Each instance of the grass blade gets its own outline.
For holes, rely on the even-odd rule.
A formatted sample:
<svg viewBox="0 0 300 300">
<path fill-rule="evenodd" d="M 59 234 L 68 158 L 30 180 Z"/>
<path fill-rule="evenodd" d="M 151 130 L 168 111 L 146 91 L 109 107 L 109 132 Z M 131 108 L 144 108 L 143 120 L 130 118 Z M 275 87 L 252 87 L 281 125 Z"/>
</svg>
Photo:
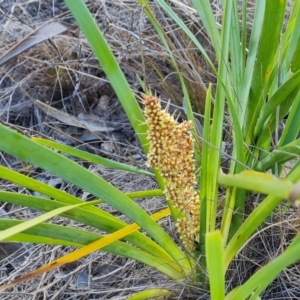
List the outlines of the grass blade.
<svg viewBox="0 0 300 300">
<path fill-rule="evenodd" d="M 234 300 L 247 299 L 251 294 L 260 295 L 265 289 L 279 274 L 282 271 L 287 267 L 298 261 L 300 257 L 299 246 L 300 248 L 300 237 L 298 234 L 290 246 L 279 256 L 272 261 L 267 265 L 258 270 L 249 280 L 238 289 L 230 299 Z M 255 298 L 250 297 L 254 300 Z"/>
<path fill-rule="evenodd" d="M 300 139 L 298 139 L 280 148 L 275 149 L 274 151 L 265 157 L 254 166 L 254 170 L 259 171 L 264 171 L 268 170 L 272 168 L 277 164 L 282 164 L 295 158 L 300 156 Z"/>
<path fill-rule="evenodd" d="M 209 37 L 212 42 L 217 58 L 221 57 L 220 52 L 221 54 L 221 35 L 219 30 L 218 29 L 217 25 L 212 9 L 211 4 L 209 0 L 192 0 L 192 3 L 194 7 L 197 11 L 203 23 L 207 33 Z M 217 62 L 220 63 L 220 61 Z"/>
<path fill-rule="evenodd" d="M 274 66 L 278 67 L 276 57 L 277 57 L 278 45 L 281 33 L 285 10 L 286 5 L 286 1 L 260 1 L 265 3 L 264 17 L 262 27 L 257 30 L 261 31 L 260 41 L 258 46 L 251 86 L 251 91 L 246 111 L 246 123 L 244 129 L 245 136 L 247 136 L 246 141 L 251 143 L 254 137 L 252 135 L 259 114 L 263 105 L 269 87 L 272 81 L 272 77 L 275 73 L 273 71 Z M 274 18 L 276 18 L 276 23 L 273 22 Z"/>
<path fill-rule="evenodd" d="M 80 247 L 90 244 L 104 237 L 103 236 L 92 232 L 87 231 L 60 225 L 40 223 L 26 230 L 22 233 L 16 234 L 4 240 L 4 242 L 18 242 L 42 244 L 55 245 L 60 245 Z M 102 248 L 103 251 L 138 261 L 154 268 L 165 274 L 171 278 L 179 278 L 181 275 L 179 266 L 164 258 L 153 255 L 128 244 L 118 241 L 116 241 Z M 4 230 L 13 226 L 23 223 L 22 221 L 10 219 L 0 219 L 0 230 Z"/>
<path fill-rule="evenodd" d="M 65 2 L 74 17 L 87 40 L 105 73 L 118 97 L 134 130 L 137 135 L 144 150 L 147 154 L 148 146 L 148 142 L 145 133 L 147 128 L 144 122 L 145 120 L 137 101 L 123 73 L 110 48 L 99 28 L 92 16 L 83 0 L 79 0 L 75 1 L 71 0 L 65 0 Z"/>
<path fill-rule="evenodd" d="M 206 255 L 208 274 L 210 284 L 211 300 L 220 300 L 225 299 L 225 279 L 224 275 L 225 273 L 223 267 L 224 266 L 223 259 L 223 248 L 222 237 L 220 231 L 215 231 L 207 233 L 206 238 Z"/>
<path fill-rule="evenodd" d="M 14 235 L 34 226 L 49 219 L 54 217 L 71 209 L 82 206 L 87 205 L 92 205 L 98 203 L 98 201 L 92 201 L 94 202 L 75 204 L 77 205 L 71 205 L 63 207 L 61 207 L 46 213 L 33 219 L 23 222 L 20 224 L 14 226 L 1 232 L 0 233 L 0 241 L 8 238 Z"/>
<path fill-rule="evenodd" d="M 147 213 L 127 196 L 101 178 L 90 172 L 73 162 L 45 147 L 38 144 L 17 132 L 0 123 L 0 138 L 2 142 L 0 148 L 3 151 L 46 170 L 87 191 L 111 205 L 134 221 L 152 236 L 155 241 L 162 247 L 186 270 L 190 270 L 190 263 L 184 258 L 184 254 L 163 229 L 151 219 Z M 15 143 L 19 147 L 14 147 Z"/>
<path fill-rule="evenodd" d="M 15 280 L 8 284 L 0 286 L 0 291 L 2 291 L 17 284 L 18 284 L 61 266 L 66 264 L 77 260 L 110 244 L 141 228 L 138 225 L 134 223 L 112 234 L 107 236 L 100 239 L 75 251 L 63 256 L 48 264 L 43 266 L 36 270 L 29 273 L 22 277 Z M 151 216 L 151 219 L 158 220 L 166 216 L 170 213 L 169 208 L 159 212 Z M 179 280 L 184 278 L 183 274 L 179 273 L 177 278 L 175 278 Z"/>
<path fill-rule="evenodd" d="M 280 194 L 274 196 L 274 194 L 266 197 L 257 208 L 255 208 L 249 216 L 244 222 L 231 239 L 228 244 L 225 250 L 224 258 L 225 264 L 225 269 L 227 269 L 231 261 L 235 255 L 239 252 L 241 248 L 254 231 L 258 228 L 275 209 L 283 200 L 285 197 L 289 196 L 289 188 L 286 189 L 286 194 L 283 195 L 280 190 Z M 300 178 L 300 163 L 298 162 L 293 169 L 288 175 L 285 181 L 289 181 L 293 183 L 297 182 Z"/>
<path fill-rule="evenodd" d="M 299 90 L 300 80 L 300 71 L 298 71 L 289 78 L 283 85 L 279 87 L 275 93 L 264 106 L 261 111 L 254 130 L 254 135 L 257 136 L 262 127 L 263 128 L 267 127 L 268 132 L 269 131 L 269 127 L 265 125 L 268 124 L 269 119 L 270 115 L 275 113 L 277 107 L 281 105 L 282 102 L 287 101 L 287 99 L 292 93 L 293 97 L 293 99 L 295 98 L 293 94 L 294 90 L 298 91 Z M 281 113 L 284 114 L 285 112 Z"/>
<path fill-rule="evenodd" d="M 76 149 L 73 147 L 67 146 L 63 144 L 53 141 L 40 138 L 33 138 L 34 141 L 42 145 L 44 145 L 63 152 L 78 158 L 80 158 L 86 161 L 92 162 L 98 164 L 111 168 L 139 174 L 151 176 L 154 176 L 154 174 L 136 167 L 104 158 L 98 155 L 94 155 L 81 150 Z"/>
<path fill-rule="evenodd" d="M 253 23 L 253 27 L 251 32 L 251 36 L 249 45 L 249 49 L 247 57 L 243 86 L 242 92 L 239 99 L 239 105 L 240 109 L 238 109 L 238 115 L 240 124 L 244 124 L 248 101 L 251 87 L 251 83 L 254 71 L 254 67 L 256 62 L 257 54 L 259 47 L 259 43 L 262 27 L 264 15 L 265 7 L 265 0 L 256 2 L 256 8 Z"/>
<path fill-rule="evenodd" d="M 167 297 L 171 295 L 171 292 L 165 289 L 152 289 L 144 291 L 138 293 L 134 295 L 129 297 L 128 300 L 138 300 L 154 298 L 157 299 L 157 297 L 161 298 L 162 297 Z"/>
<path fill-rule="evenodd" d="M 211 139 L 210 141 L 212 146 L 209 153 L 208 167 L 208 174 L 207 199 L 211 199 L 207 204 L 207 217 L 209 221 L 209 226 L 207 227 L 207 231 L 215 231 L 218 192 L 218 185 L 217 180 L 220 167 L 221 156 L 220 152 L 223 133 L 223 123 L 225 104 L 225 96 L 226 92 L 221 81 L 218 81 L 216 92 L 215 102 L 211 130 Z M 218 58 L 219 62 L 220 62 L 218 72 L 219 77 L 226 83 L 227 81 L 227 60 L 229 53 L 228 51 L 229 47 L 230 27 L 231 23 L 232 1 L 226 1 L 225 3 L 221 39 L 223 51 Z"/>
</svg>

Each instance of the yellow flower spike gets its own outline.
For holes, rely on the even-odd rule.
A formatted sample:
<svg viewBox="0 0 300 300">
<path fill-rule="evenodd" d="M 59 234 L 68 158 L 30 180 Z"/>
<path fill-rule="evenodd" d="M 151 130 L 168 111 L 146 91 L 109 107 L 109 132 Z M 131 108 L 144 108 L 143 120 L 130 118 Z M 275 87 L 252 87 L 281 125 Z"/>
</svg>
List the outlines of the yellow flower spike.
<svg viewBox="0 0 300 300">
<path fill-rule="evenodd" d="M 200 204 L 197 192 L 193 186 L 196 183 L 194 159 L 194 140 L 191 134 L 191 124 L 188 120 L 180 124 L 176 119 L 167 112 L 167 108 L 162 110 L 160 99 L 153 95 L 144 95 L 143 105 L 145 106 L 144 111 L 148 128 L 147 136 L 150 144 L 150 148 L 147 159 L 147 166 L 159 169 L 164 179 L 166 184 L 164 192 L 168 200 L 172 202 L 174 206 L 184 212 L 186 217 L 181 219 L 177 220 L 176 226 L 180 235 L 181 239 L 188 251 L 195 251 L 195 241 L 198 237 L 199 231 L 199 216 Z"/>
</svg>

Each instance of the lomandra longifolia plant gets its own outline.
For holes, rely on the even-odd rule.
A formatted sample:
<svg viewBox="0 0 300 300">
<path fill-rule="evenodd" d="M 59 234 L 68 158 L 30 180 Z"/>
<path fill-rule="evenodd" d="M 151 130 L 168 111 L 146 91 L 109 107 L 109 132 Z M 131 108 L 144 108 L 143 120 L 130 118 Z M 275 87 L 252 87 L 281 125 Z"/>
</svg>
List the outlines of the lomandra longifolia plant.
<svg viewBox="0 0 300 300">
<path fill-rule="evenodd" d="M 97 206 L 95 202 L 86 203 L 80 199 L 5 167 L 0 167 L 0 177 L 48 196 L 51 200 L 34 196 L 0 191 L 0 200 L 31 208 L 45 213 L 37 219 L 31 220 L 6 220 L 0 217 L 0 238 L 6 242 L 17 241 L 79 247 L 76 251 L 51 263 L 16 281 L 0 286 L 0 291 L 100 249 L 106 252 L 132 259 L 149 266 L 180 285 L 180 296 L 174 291 L 155 286 L 128 299 L 146 299 L 175 294 L 175 299 L 182 299 L 184 289 L 192 290 L 195 299 L 203 298 L 199 291 L 205 291 L 205 297 L 214 300 L 256 300 L 285 268 L 300 261 L 300 237 L 297 233 L 289 245 L 281 245 L 281 253 L 243 281 L 228 285 L 230 265 L 254 234 L 277 209 L 285 198 L 296 204 L 299 196 L 300 162 L 296 162 L 283 178 L 279 178 L 286 162 L 299 155 L 300 69 L 300 1 L 294 1 L 291 11 L 287 11 L 287 0 L 256 0 L 253 22 L 249 28 L 248 1 L 229 0 L 221 1 L 221 9 L 216 13 L 211 0 L 175 1 L 155 1 L 137 0 L 147 23 L 151 23 L 162 44 L 158 48 L 173 66 L 181 85 L 185 113 L 189 121 L 179 122 L 164 109 L 156 96 L 147 94 L 143 98 L 144 114 L 117 61 L 84 0 L 64 0 L 92 49 L 123 107 L 144 151 L 148 156 L 148 167 L 154 169 L 146 171 L 91 155 L 70 147 L 41 139 L 32 140 L 0 123 L 0 150 L 58 176 L 80 188 L 113 207 L 131 221 L 127 223 Z M 185 70 L 193 68 L 196 61 L 176 61 L 185 51 L 186 45 L 191 45 L 206 62 L 216 81 L 212 92 L 211 83 L 206 87 L 205 112 L 202 125 L 201 147 L 195 147 L 192 133 L 196 132 L 195 117 L 190 99 L 191 93 L 185 84 L 186 74 L 180 71 L 180 65 L 186 64 Z M 103 179 L 49 148 L 96 163 L 156 178 L 161 190 L 134 191 L 134 196 L 125 194 Z M 132 199 L 157 196 L 165 196 L 168 207 L 151 216 Z M 220 166 L 224 128 L 229 126 L 233 146 L 228 175 L 224 174 Z M 44 222 L 57 214 L 100 230 L 100 234 Z M 205 39 L 209 40 L 211 56 L 200 41 L 181 18 L 187 19 L 188 13 L 195 24 L 199 19 L 199 31 L 205 30 Z M 157 221 L 171 213 L 183 243 L 178 243 Z M 253 210 L 244 214 L 249 189 L 261 200 Z M 274 148 L 273 136 L 280 121 L 286 125 Z M 178 31 L 186 38 L 185 46 L 179 50 L 177 42 Z M 157 6 L 169 21 L 161 25 L 156 13 Z M 163 27 L 170 22 L 174 22 L 174 31 Z M 141 36 L 141 46 L 149 42 Z"/>
</svg>

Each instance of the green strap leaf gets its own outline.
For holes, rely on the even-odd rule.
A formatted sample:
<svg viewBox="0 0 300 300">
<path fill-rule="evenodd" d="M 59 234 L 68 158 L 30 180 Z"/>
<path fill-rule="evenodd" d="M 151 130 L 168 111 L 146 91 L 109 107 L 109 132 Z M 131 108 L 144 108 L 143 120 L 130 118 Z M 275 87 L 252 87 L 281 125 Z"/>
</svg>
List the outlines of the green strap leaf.
<svg viewBox="0 0 300 300">
<path fill-rule="evenodd" d="M 118 97 L 125 111 L 127 116 L 131 123 L 138 137 L 145 152 L 147 153 L 148 147 L 148 142 L 145 134 L 147 129 L 144 117 L 136 99 L 121 69 L 108 44 L 98 26 L 96 22 L 92 16 L 83 0 L 65 0 L 65 2 L 74 17 L 87 40 L 105 73 Z"/>
<path fill-rule="evenodd" d="M 225 272 L 224 268 L 223 255 L 224 255 L 222 237 L 220 231 L 215 231 L 207 233 L 206 238 L 206 259 L 207 263 L 208 275 L 210 287 L 211 300 L 221 300 L 225 299 Z"/>
<path fill-rule="evenodd" d="M 151 176 L 154 176 L 154 174 L 139 168 L 109 159 L 104 158 L 98 155 L 91 154 L 85 151 L 79 150 L 69 146 L 53 141 L 40 138 L 33 138 L 34 141 L 42 145 L 44 145 L 63 152 L 71 155 L 75 157 L 80 158 L 86 161 L 92 162 L 98 164 L 111 168 L 139 174 Z"/>
<path fill-rule="evenodd" d="M 279 274 L 279 273 L 292 264 L 297 262 L 300 258 L 300 253 L 299 249 L 300 245 L 300 235 L 297 235 L 290 246 L 280 255 L 265 266 L 259 269 L 247 282 L 237 289 L 229 299 L 233 300 L 248 299 L 251 295 L 251 299 L 256 299 L 256 297 L 262 293 L 266 288 Z"/>
<path fill-rule="evenodd" d="M 275 164 L 282 164 L 300 156 L 300 139 L 298 139 L 280 148 L 276 149 L 271 153 L 265 157 L 254 166 L 254 170 L 259 171 L 263 171 L 268 170 L 275 166 Z"/>
<path fill-rule="evenodd" d="M 254 69 L 251 85 L 251 91 L 249 95 L 249 99 L 246 110 L 246 123 L 244 129 L 244 133 L 247 138 L 247 142 L 251 142 L 253 139 L 252 133 L 261 109 L 268 91 L 268 88 L 272 81 L 272 73 L 273 69 L 278 63 L 276 53 L 277 53 L 284 17 L 286 4 L 286 0 L 282 1 L 258 1 L 265 3 L 264 18 L 261 28 L 261 32 Z M 277 22 L 273 22 L 275 18 Z"/>
<path fill-rule="evenodd" d="M 153 221 L 147 213 L 132 200 L 110 184 L 104 180 L 80 166 L 74 162 L 47 148 L 38 144 L 17 132 L 0 123 L 0 141 L 1 139 L 0 149 L 3 151 L 46 170 L 87 191 L 114 207 L 127 216 L 140 226 L 175 260 L 188 273 L 191 267 L 189 262 L 183 253 L 170 237 L 157 223 Z"/>
<path fill-rule="evenodd" d="M 290 189 L 288 188 L 289 182 L 296 183 L 300 178 L 300 161 L 294 167 L 292 171 L 288 174 L 287 179 L 283 181 L 287 183 L 282 186 L 283 190 L 275 187 L 276 183 L 271 186 L 269 191 L 272 195 L 267 196 L 252 212 L 249 216 L 238 229 L 227 245 L 224 255 L 225 269 L 227 269 L 231 261 L 235 255 L 239 252 L 241 248 L 246 242 L 254 231 L 259 227 L 274 210 L 283 200 L 285 198 L 289 197 L 291 190 L 292 192 L 293 184 Z M 274 186 L 276 191 L 278 189 L 278 194 L 274 192 Z M 281 181 L 277 180 L 277 183 L 280 183 Z M 260 181 L 256 179 L 257 183 Z M 252 185 L 251 189 L 254 187 Z"/>
<path fill-rule="evenodd" d="M 279 88 L 266 104 L 261 111 L 254 130 L 254 135 L 257 136 L 260 130 L 263 128 L 267 127 L 266 125 L 268 122 L 269 117 L 276 111 L 276 109 L 282 102 L 287 101 L 287 97 L 291 94 L 296 90 L 298 91 L 299 90 L 300 80 L 300 70 L 294 74 L 281 86 Z M 293 98 L 294 100 L 294 96 L 293 94 Z M 269 128 L 266 129 L 269 130 Z"/>
<path fill-rule="evenodd" d="M 22 233 L 18 233 L 4 240 L 4 242 L 18 242 L 42 244 L 53 245 L 60 245 L 78 247 L 83 247 L 96 241 L 102 238 L 103 236 L 96 233 L 60 225 L 40 223 L 26 230 Z M 165 259 L 148 253 L 126 243 L 116 241 L 102 248 L 103 251 L 135 260 L 150 266 L 158 270 L 164 274 L 175 280 L 182 278 L 182 274 L 179 267 L 171 263 Z M 0 221 L 0 231 L 10 228 L 17 225 L 21 225 L 25 222 L 18 220 L 1 218 Z"/>
<path fill-rule="evenodd" d="M 1 232 L 0 233 L 0 241 L 8 238 L 12 236 L 36 225 L 47 220 L 67 211 L 74 208 L 86 205 L 92 205 L 97 203 L 94 203 L 99 201 L 92 201 L 94 202 L 83 203 L 61 207 L 46 213 L 42 215 L 14 226 L 5 230 Z"/>
<path fill-rule="evenodd" d="M 150 299 L 155 298 L 156 300 L 158 296 L 160 298 L 163 297 L 167 297 L 171 295 L 171 292 L 165 289 L 161 289 L 157 288 L 158 289 L 151 289 L 137 293 L 134 295 L 129 297 L 128 300 L 137 300 Z"/>
</svg>

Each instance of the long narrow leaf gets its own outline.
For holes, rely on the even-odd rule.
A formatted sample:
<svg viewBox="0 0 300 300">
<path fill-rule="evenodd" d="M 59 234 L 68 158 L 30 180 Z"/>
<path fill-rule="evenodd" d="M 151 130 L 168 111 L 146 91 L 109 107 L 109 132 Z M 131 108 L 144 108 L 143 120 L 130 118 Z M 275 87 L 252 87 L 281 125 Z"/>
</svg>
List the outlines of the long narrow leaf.
<svg viewBox="0 0 300 300">
<path fill-rule="evenodd" d="M 163 229 L 152 220 L 147 213 L 129 198 L 120 191 L 99 177 L 73 162 L 45 147 L 38 144 L 17 132 L 0 123 L 0 138 L 2 142 L 0 145 L 1 150 L 42 168 L 70 182 L 87 191 L 111 205 L 121 212 L 125 214 L 139 225 L 152 236 L 155 241 L 161 246 L 186 270 L 190 270 L 190 265 L 182 252 L 179 248 L 166 233 Z M 12 146 L 18 144 L 18 147 Z"/>
<path fill-rule="evenodd" d="M 237 187 L 249 190 L 253 190 L 265 194 L 277 196 L 283 198 L 289 198 L 290 194 L 293 189 L 293 185 L 292 182 L 285 180 L 281 180 L 277 178 L 270 174 L 257 172 L 253 171 L 245 171 L 239 174 L 229 175 L 224 174 L 220 172 L 218 181 L 220 184 L 225 185 Z"/>
<path fill-rule="evenodd" d="M 43 198 L 35 197 L 27 195 L 4 192 L 0 192 L 0 199 L 3 201 L 36 209 L 40 211 L 49 211 L 64 206 L 73 204 L 84 203 L 83 201 L 71 195 L 26 176 L 0 166 L 0 177 L 14 182 L 27 188 L 41 193 L 57 200 L 58 201 L 48 200 Z M 113 216 L 108 213 L 93 206 L 84 206 L 86 207 L 73 209 L 63 216 L 109 233 L 116 231 L 126 226 L 126 223 Z M 149 238 L 139 232 L 136 232 L 124 238 L 127 240 L 143 249 L 145 251 L 156 255 L 159 257 L 165 257 L 168 261 L 171 258 L 162 248 Z"/>
<path fill-rule="evenodd" d="M 218 81 L 216 92 L 215 102 L 212 125 L 211 126 L 211 139 L 210 141 L 212 145 L 209 155 L 208 167 L 208 174 L 207 199 L 211 200 L 207 204 L 207 217 L 209 221 L 209 226 L 206 231 L 214 231 L 216 223 L 217 201 L 218 186 L 217 181 L 220 165 L 221 156 L 220 152 L 223 133 L 223 123 L 225 104 L 225 91 L 222 82 Z M 230 30 L 232 7 L 232 1 L 226 1 L 225 3 L 221 34 L 222 50 L 218 59 L 220 62 L 218 72 L 219 77 L 226 83 L 227 81 L 227 64 L 229 52 L 228 53 L 229 46 Z"/>
<path fill-rule="evenodd" d="M 0 287 L 0 291 L 2 291 L 17 284 L 19 284 L 25 281 L 35 277 L 44 273 L 68 263 L 75 261 L 112 243 L 137 230 L 141 228 L 138 225 L 134 223 L 112 234 L 90 244 L 85 246 L 58 259 L 46 265 L 45 265 L 34 271 L 29 273 L 22 277 L 17 279 L 10 283 Z M 150 217 L 154 220 L 158 220 L 164 217 L 170 213 L 169 208 L 159 212 Z M 179 280 L 184 279 L 183 274 L 179 273 L 176 279 Z"/>
<path fill-rule="evenodd" d="M 300 122 L 298 122 L 298 117 L 300 114 L 300 90 L 294 99 L 294 100 L 289 112 L 289 116 L 288 117 L 283 131 L 281 136 L 277 147 L 280 148 L 288 144 L 296 139 L 299 133 L 300 129 Z"/>
<path fill-rule="evenodd" d="M 151 289 L 149 290 L 143 291 L 135 294 L 135 295 L 129 297 L 128 300 L 138 300 L 149 299 L 153 298 L 157 299 L 157 297 L 161 298 L 162 297 L 167 297 L 171 295 L 171 292 L 165 289 Z"/>
<path fill-rule="evenodd" d="M 286 249 L 284 253 L 259 270 L 244 284 L 229 298 L 233 300 L 247 299 L 253 292 L 257 295 L 261 294 L 265 289 L 279 274 L 282 271 L 287 267 L 296 262 L 300 259 L 300 254 L 299 250 L 300 244 L 300 236 L 298 235 L 293 241 L 293 243 Z"/>
<path fill-rule="evenodd" d="M 207 233 L 206 238 L 206 256 L 208 273 L 209 277 L 211 296 L 211 300 L 221 300 L 225 299 L 225 273 L 223 267 L 224 266 L 223 261 L 223 248 L 222 237 L 220 231 L 215 231 Z"/>
<path fill-rule="evenodd" d="M 65 2 L 75 18 L 78 24 L 88 41 L 92 49 L 111 84 L 119 99 L 138 137 L 145 152 L 148 150 L 148 142 L 145 133 L 147 129 L 145 124 L 143 115 L 137 101 L 134 96 L 124 75 L 102 33 L 83 0 L 65 0 Z"/>
<path fill-rule="evenodd" d="M 263 171 L 268 170 L 275 166 L 275 164 L 282 164 L 286 162 L 296 158 L 300 156 L 300 139 L 298 139 L 280 148 L 276 149 L 275 150 L 260 161 L 254 166 L 254 169 L 258 171 Z"/>
<path fill-rule="evenodd" d="M 4 242 L 18 242 L 42 244 L 53 245 L 61 245 L 78 247 L 82 247 L 100 239 L 104 236 L 91 232 L 87 231 L 60 225 L 40 223 L 26 230 L 22 233 L 16 234 L 4 240 Z M 103 251 L 138 261 L 154 268 L 165 274 L 171 278 L 180 278 L 180 267 L 171 261 L 148 253 L 126 243 L 116 241 L 102 248 Z M 11 227 L 23 223 L 19 220 L 7 219 L 0 219 L 0 230 L 4 230 Z"/>
<path fill-rule="evenodd" d="M 210 127 L 211 105 L 211 95 L 212 87 L 210 84 L 206 96 L 205 114 L 203 132 L 202 153 L 201 170 L 200 183 L 199 181 L 201 187 L 200 192 L 200 222 L 199 227 L 200 225 L 199 238 L 200 244 L 205 246 L 205 237 L 209 223 L 208 225 L 209 220 L 206 218 L 207 212 L 207 204 L 208 200 L 207 198 L 208 176 L 207 171 L 209 166 L 208 161 L 210 147 L 209 143 L 210 139 Z"/>
<path fill-rule="evenodd" d="M 254 69 L 251 86 L 251 92 L 249 95 L 249 99 L 246 112 L 246 125 L 244 128 L 244 132 L 247 137 L 247 141 L 251 142 L 253 139 L 252 133 L 267 93 L 268 87 L 272 82 L 271 77 L 274 65 L 277 62 L 275 58 L 278 48 L 279 38 L 280 38 L 286 5 L 286 1 L 264 1 L 266 6 L 264 12 L 264 18 L 261 30 L 262 30 L 256 59 Z M 273 21 L 275 17 L 276 22 Z"/>
<path fill-rule="evenodd" d="M 215 70 L 215 66 L 214 65 L 211 61 L 205 50 L 199 42 L 195 36 L 190 30 L 178 16 L 164 0 L 156 0 L 157 2 L 165 11 L 172 19 L 172 20 L 176 22 L 181 29 L 186 34 L 199 50 L 207 62 L 213 70 Z M 140 5 L 146 5 L 147 1 L 143 0 L 139 0 Z"/>
<path fill-rule="evenodd" d="M 231 239 L 226 248 L 224 253 L 225 257 L 224 259 L 225 263 L 225 269 L 227 269 L 231 261 L 235 255 L 239 252 L 241 248 L 254 231 L 262 224 L 265 220 L 283 200 L 284 198 L 289 197 L 292 190 L 286 189 L 286 194 L 283 194 L 280 190 L 277 195 L 274 193 L 265 198 L 258 207 L 253 210 L 253 211 L 234 235 Z M 293 169 L 288 175 L 285 181 L 289 181 L 293 183 L 297 182 L 300 178 L 300 163 L 298 162 Z M 277 196 L 272 196 L 275 194 Z"/>
<path fill-rule="evenodd" d="M 218 29 L 216 21 L 213 12 L 211 4 L 212 3 L 208 0 L 192 0 L 193 5 L 197 11 L 202 21 L 210 39 L 212 42 L 217 58 L 221 58 L 220 53 L 222 52 L 221 41 L 221 35 L 219 30 Z M 220 63 L 220 61 L 217 62 Z"/>
<path fill-rule="evenodd" d="M 14 226 L 1 232 L 0 235 L 0 241 L 8 238 L 27 229 L 47 220 L 76 207 L 87 205 L 91 205 L 98 203 L 98 201 L 95 202 L 97 203 L 93 203 L 96 201 L 92 201 L 94 202 L 76 204 L 77 205 L 71 205 L 63 207 L 61 207 L 46 213 L 42 215 L 22 223 Z"/>
<path fill-rule="evenodd" d="M 257 54 L 259 47 L 259 41 L 261 33 L 264 15 L 265 7 L 265 0 L 256 2 L 256 6 L 254 18 L 253 23 L 253 27 L 251 32 L 251 36 L 249 45 L 249 49 L 247 57 L 247 61 L 246 65 L 243 85 L 243 89 L 239 99 L 239 106 L 237 106 L 240 124 L 244 124 L 245 120 L 245 116 L 248 102 L 251 85 L 251 81 L 253 76 L 255 63 L 256 63 Z"/>
<path fill-rule="evenodd" d="M 291 67 L 292 72 L 294 72 L 298 71 L 299 67 L 300 59 L 299 51 L 297 51 L 297 46 L 299 50 L 300 40 L 299 41 L 300 33 L 300 5 L 299 1 L 293 1 L 293 6 L 289 21 L 288 27 L 292 26 L 291 31 L 291 35 L 288 42 L 288 48 L 286 56 L 285 55 L 282 65 L 284 66 L 282 67 L 284 74 L 285 72 L 286 74 Z M 284 35 L 286 34 L 285 32 Z"/>
<path fill-rule="evenodd" d="M 63 152 L 71 155 L 75 157 L 80 158 L 86 161 L 92 162 L 98 164 L 111 168 L 144 175 L 153 176 L 155 175 L 151 173 L 142 169 L 122 163 L 118 162 L 108 159 L 102 157 L 98 155 L 91 154 L 85 151 L 79 150 L 69 146 L 53 141 L 40 138 L 33 138 L 33 140 L 42 145 L 44 145 Z"/>
<path fill-rule="evenodd" d="M 267 104 L 265 105 L 261 111 L 254 130 L 254 135 L 256 136 L 261 128 L 267 127 L 263 125 L 268 123 L 268 119 L 272 113 L 274 113 L 277 107 L 284 101 L 286 101 L 286 99 L 296 88 L 297 92 L 299 90 L 300 80 L 300 71 L 298 71 L 289 78 L 276 92 L 269 100 Z"/>
</svg>

